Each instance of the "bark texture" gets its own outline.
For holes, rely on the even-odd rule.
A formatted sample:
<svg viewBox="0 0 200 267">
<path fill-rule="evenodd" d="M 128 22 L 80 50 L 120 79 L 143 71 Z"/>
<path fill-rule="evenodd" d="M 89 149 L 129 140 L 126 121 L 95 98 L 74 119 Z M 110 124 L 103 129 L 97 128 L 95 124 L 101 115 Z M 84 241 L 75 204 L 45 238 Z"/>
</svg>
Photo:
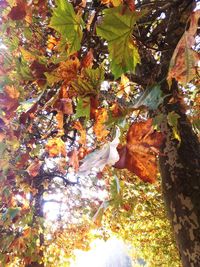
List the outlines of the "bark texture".
<svg viewBox="0 0 200 267">
<path fill-rule="evenodd" d="M 193 132 L 190 124 L 185 115 L 180 114 L 178 129 L 180 134 L 181 140 L 180 144 L 174 139 L 171 127 L 167 124 L 167 117 L 162 124 L 162 132 L 164 132 L 166 136 L 166 141 L 163 150 L 163 156 L 160 157 L 160 169 L 162 177 L 162 181 L 163 193 L 168 213 L 173 229 L 183 266 L 186 267 L 200 267 L 200 144 Z M 166 115 L 168 110 L 167 106 L 164 111 Z"/>
</svg>

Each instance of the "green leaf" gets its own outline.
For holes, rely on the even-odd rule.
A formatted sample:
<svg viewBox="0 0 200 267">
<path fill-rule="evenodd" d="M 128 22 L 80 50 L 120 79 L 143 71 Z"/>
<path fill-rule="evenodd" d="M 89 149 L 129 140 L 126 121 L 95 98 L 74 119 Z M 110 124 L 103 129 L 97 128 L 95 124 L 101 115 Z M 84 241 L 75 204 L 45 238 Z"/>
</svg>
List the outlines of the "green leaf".
<svg viewBox="0 0 200 267">
<path fill-rule="evenodd" d="M 161 104 L 163 100 L 163 96 L 162 92 L 160 88 L 160 85 L 156 84 L 155 86 L 151 87 L 148 89 L 144 91 L 144 92 L 138 100 L 134 106 L 134 108 L 137 108 L 141 106 L 145 106 L 152 110 L 158 109 L 156 108 Z"/>
<path fill-rule="evenodd" d="M 19 57 L 20 58 L 16 58 L 16 72 L 19 77 L 19 79 L 29 80 L 33 80 L 32 74 L 31 74 L 29 66 L 28 66 L 26 61 L 23 58 Z"/>
<path fill-rule="evenodd" d="M 69 48 L 68 50 L 69 54 L 72 54 L 80 49 L 81 45 L 80 44 L 82 37 L 82 29 L 84 25 L 83 20 L 77 15 L 76 14 L 73 8 L 72 4 L 65 0 L 57 0 L 56 3 L 57 7 L 53 10 L 53 13 L 49 26 L 57 31 L 61 34 L 62 38 L 66 39 L 67 42 L 69 42 Z"/>
<path fill-rule="evenodd" d="M 93 221 L 96 225 L 100 226 L 101 224 L 102 218 L 105 211 L 108 207 L 110 203 L 109 201 L 104 201 L 99 208 L 93 217 Z"/>
<path fill-rule="evenodd" d="M 168 123 L 172 128 L 173 133 L 174 137 L 174 139 L 177 139 L 180 143 L 181 141 L 181 139 L 177 125 L 178 125 L 178 120 L 180 117 L 175 111 L 171 111 L 173 112 L 168 113 L 167 118 Z"/>
<path fill-rule="evenodd" d="M 80 75 L 76 81 L 72 82 L 71 86 L 72 86 L 77 93 L 82 97 L 84 97 L 88 95 L 91 95 L 96 96 L 98 93 L 100 89 L 101 84 L 104 78 L 104 71 L 102 67 L 100 67 L 96 69 L 85 69 L 81 75 Z"/>
<path fill-rule="evenodd" d="M 89 69 L 85 69 L 84 74 L 85 72 L 85 76 L 88 81 L 93 87 L 96 91 L 101 89 L 100 88 L 101 84 L 104 79 L 104 74 L 105 74 L 104 70 L 102 66 L 98 67 L 100 68 L 93 69 L 87 68 Z"/>
<path fill-rule="evenodd" d="M 57 76 L 53 73 L 51 73 L 45 72 L 44 75 L 46 76 L 48 85 L 52 86 L 54 84 L 60 81 L 61 78 Z"/>
<path fill-rule="evenodd" d="M 198 118 L 196 119 L 194 119 L 192 123 L 192 125 L 193 129 L 197 132 L 200 132 L 200 119 Z"/>
<path fill-rule="evenodd" d="M 7 212 L 11 219 L 14 219 L 20 211 L 20 208 L 9 208 L 8 211 L 9 212 Z"/>
<path fill-rule="evenodd" d="M 6 149 L 6 144 L 4 142 L 0 142 L 0 157 L 1 159 Z"/>
<path fill-rule="evenodd" d="M 77 104 L 75 117 L 76 119 L 82 117 L 86 117 L 88 120 L 90 117 L 90 98 L 88 97 L 84 97 L 86 98 L 78 98 Z"/>
<path fill-rule="evenodd" d="M 161 124 L 164 119 L 164 115 L 162 113 L 157 115 L 153 118 L 153 123 L 152 121 L 153 126 L 156 131 L 160 131 L 161 130 L 160 127 Z"/>
<path fill-rule="evenodd" d="M 2 220 L 4 221 L 9 218 L 10 220 L 11 218 L 11 220 L 15 218 L 20 211 L 20 208 L 9 208 L 6 212 L 2 214 Z"/>
<path fill-rule="evenodd" d="M 140 63 L 140 59 L 137 47 L 133 42 L 132 34 L 133 28 L 136 23 L 137 19 L 141 17 L 141 14 L 137 12 L 131 12 L 128 8 L 123 15 L 123 8 L 124 7 L 120 6 L 115 8 L 111 8 L 104 11 L 104 16 L 103 23 L 97 27 L 97 34 L 103 38 L 108 42 L 109 55 L 111 63 L 111 69 L 115 77 L 116 78 L 120 77 L 124 72 L 130 71 L 135 72 L 136 64 Z"/>
</svg>

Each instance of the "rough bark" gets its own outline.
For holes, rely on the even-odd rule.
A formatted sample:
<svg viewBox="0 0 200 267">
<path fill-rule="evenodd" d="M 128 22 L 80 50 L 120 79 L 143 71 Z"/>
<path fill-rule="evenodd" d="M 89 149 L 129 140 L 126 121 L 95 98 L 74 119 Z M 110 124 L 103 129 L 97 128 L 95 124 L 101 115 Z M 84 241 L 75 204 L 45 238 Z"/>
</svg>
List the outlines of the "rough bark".
<svg viewBox="0 0 200 267">
<path fill-rule="evenodd" d="M 200 266 L 200 189 L 200 144 L 193 132 L 190 124 L 185 116 L 179 112 L 180 118 L 178 127 L 181 138 L 181 144 L 174 140 L 172 130 L 167 121 L 167 117 L 162 124 L 162 131 L 166 136 L 166 141 L 160 159 L 160 168 L 162 180 L 163 193 L 168 213 L 173 229 L 183 266 L 186 267 L 196 267 Z M 166 106 L 163 111 L 166 115 L 169 110 Z M 177 105 L 174 109 L 178 112 Z"/>
<path fill-rule="evenodd" d="M 193 132 L 190 124 L 180 105 L 166 104 L 168 103 L 167 98 L 162 108 L 162 111 L 165 117 L 161 127 L 162 132 L 165 134 L 166 138 L 162 153 L 159 160 L 162 179 L 163 194 L 170 221 L 174 232 L 183 267 L 200 267 L 200 179 L 200 144 L 198 139 Z M 193 1 L 174 1 L 176 8 L 171 10 L 171 18 L 174 17 L 169 21 L 168 30 L 166 36 L 166 41 L 171 47 L 175 48 L 185 29 L 192 6 Z M 167 115 L 170 111 L 174 111 L 179 114 L 178 128 L 181 139 L 180 143 L 174 139 L 173 133 L 171 128 L 167 122 Z M 161 70 L 157 80 L 160 81 L 165 79 L 167 75 L 170 60 L 174 49 L 167 51 L 168 52 L 163 51 L 161 57 Z M 178 90 L 176 83 L 173 83 L 172 88 L 169 89 L 167 82 L 163 80 L 162 89 L 165 94 L 172 94 Z"/>
</svg>

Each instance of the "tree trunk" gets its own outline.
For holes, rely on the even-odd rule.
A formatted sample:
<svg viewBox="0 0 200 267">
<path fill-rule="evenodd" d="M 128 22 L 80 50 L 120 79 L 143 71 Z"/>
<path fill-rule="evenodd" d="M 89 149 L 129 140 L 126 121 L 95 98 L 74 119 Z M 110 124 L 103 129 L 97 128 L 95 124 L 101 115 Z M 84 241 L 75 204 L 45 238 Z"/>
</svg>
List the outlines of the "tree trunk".
<svg viewBox="0 0 200 267">
<path fill-rule="evenodd" d="M 186 267 L 200 267 L 200 145 L 198 139 L 193 132 L 191 126 L 186 117 L 186 116 L 177 111 L 177 106 L 173 107 L 179 114 L 181 116 L 178 121 L 178 129 L 180 134 L 181 140 L 180 144 L 174 139 L 171 127 L 167 124 L 167 116 L 162 124 L 162 132 L 164 132 L 166 136 L 166 141 L 161 155 L 159 161 L 162 180 L 163 193 L 170 221 L 172 225 L 183 266 Z M 169 111 L 169 107 L 165 107 L 163 111 L 166 117 Z"/>
</svg>

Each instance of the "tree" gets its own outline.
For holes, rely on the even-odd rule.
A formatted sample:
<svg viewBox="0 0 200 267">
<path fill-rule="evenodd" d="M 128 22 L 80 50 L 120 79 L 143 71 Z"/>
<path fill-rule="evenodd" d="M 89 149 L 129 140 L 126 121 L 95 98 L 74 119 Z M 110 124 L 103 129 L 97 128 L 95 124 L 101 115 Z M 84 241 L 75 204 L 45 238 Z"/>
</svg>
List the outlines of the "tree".
<svg viewBox="0 0 200 267">
<path fill-rule="evenodd" d="M 200 154 L 198 135 L 200 127 L 199 114 L 198 68 L 199 48 L 197 35 L 200 12 L 195 9 L 195 1 L 186 0 L 160 1 L 143 0 L 139 1 L 106 0 L 98 1 L 69 1 L 65 0 L 43 1 L 2 0 L 0 4 L 1 10 L 1 36 L 2 42 L 0 76 L 1 87 L 0 140 L 1 162 L 1 228 L 0 237 L 3 245 L 0 251 L 2 266 L 11 262 L 27 266 L 50 266 L 52 253 L 61 255 L 59 249 L 66 255 L 70 256 L 75 247 L 88 248 L 91 224 L 88 220 L 88 215 L 94 215 L 94 222 L 99 225 L 105 210 L 105 225 L 109 220 L 109 211 L 118 207 L 129 212 L 132 198 L 121 200 L 120 177 L 128 178 L 137 176 L 144 182 L 154 183 L 158 177 L 157 160 L 159 156 L 159 167 L 162 180 L 162 191 L 183 266 L 199 266 L 200 232 L 199 223 L 200 176 L 199 172 Z M 58 203 L 60 211 L 56 230 L 49 226 L 45 219 L 44 207 L 47 202 Z M 103 203 L 101 193 L 106 194 L 106 189 L 111 191 Z M 64 248 L 59 240 L 70 240 Z M 66 218 L 63 212 L 64 208 L 70 215 Z M 127 189 L 130 195 L 132 191 L 132 184 Z M 53 236 L 56 242 L 50 246 Z M 68 258 L 61 260 L 67 265 Z M 97 193 L 89 196 L 90 191 Z M 52 238 L 47 238 L 48 232 Z M 132 178 L 132 183 L 137 181 Z"/>
</svg>

